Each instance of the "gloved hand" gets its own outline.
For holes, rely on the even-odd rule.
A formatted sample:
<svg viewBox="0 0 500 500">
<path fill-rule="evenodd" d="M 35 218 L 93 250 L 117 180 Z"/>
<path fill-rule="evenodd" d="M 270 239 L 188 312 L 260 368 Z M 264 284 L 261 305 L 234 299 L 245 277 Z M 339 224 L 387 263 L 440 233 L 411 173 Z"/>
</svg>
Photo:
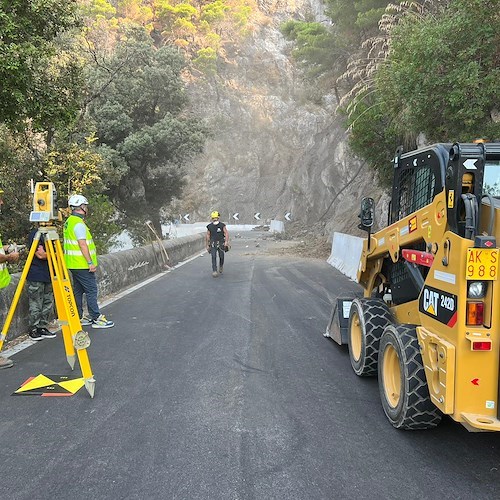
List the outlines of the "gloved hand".
<svg viewBox="0 0 500 500">
<path fill-rule="evenodd" d="M 230 248 L 230 246 L 228 245 L 226 245 L 223 247 L 224 251 L 224 252 L 228 252 Z"/>
<path fill-rule="evenodd" d="M 18 253 L 26 248 L 26 245 L 19 245 L 14 243 L 10 243 L 12 244 L 9 244 L 6 250 L 6 253 L 9 254 L 14 253 Z"/>
</svg>

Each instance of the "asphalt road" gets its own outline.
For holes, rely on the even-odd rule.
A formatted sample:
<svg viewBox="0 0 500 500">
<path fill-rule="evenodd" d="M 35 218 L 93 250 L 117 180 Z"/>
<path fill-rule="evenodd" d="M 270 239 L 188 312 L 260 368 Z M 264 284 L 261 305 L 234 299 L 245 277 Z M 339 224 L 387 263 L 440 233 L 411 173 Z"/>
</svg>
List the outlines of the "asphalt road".
<svg viewBox="0 0 500 500">
<path fill-rule="evenodd" d="M 208 255 L 201 256 L 108 305 L 103 312 L 117 324 L 111 330 L 89 330 L 93 342 L 88 351 L 97 382 L 94 400 L 82 389 L 70 397 L 11 396 L 28 377 L 43 374 L 70 375 L 61 338 L 45 340 L 15 355 L 15 368 L 0 371 L 0 415 L 1 499 L 301 499 L 496 499 L 500 497 L 500 434 L 470 434 L 460 425 L 446 418 L 435 430 L 414 432 L 396 431 L 387 421 L 380 405 L 376 379 L 360 379 L 351 371 L 347 350 L 322 336 L 329 318 L 332 299 L 355 287 L 322 260 L 268 254 L 266 250 L 270 242 L 255 232 L 233 241 L 223 276 L 213 279 Z M 80 377 L 78 365 L 71 376 Z"/>
</svg>

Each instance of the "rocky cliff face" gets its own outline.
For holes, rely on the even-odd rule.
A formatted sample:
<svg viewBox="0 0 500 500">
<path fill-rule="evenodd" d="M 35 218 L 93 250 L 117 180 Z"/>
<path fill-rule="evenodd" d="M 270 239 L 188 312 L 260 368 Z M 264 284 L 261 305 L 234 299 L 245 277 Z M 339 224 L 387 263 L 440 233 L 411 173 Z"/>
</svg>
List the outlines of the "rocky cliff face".
<svg viewBox="0 0 500 500">
<path fill-rule="evenodd" d="M 213 132 L 204 152 L 190 168 L 188 183 L 178 209 L 191 214 L 191 221 L 205 221 L 211 210 L 219 210 L 224 221 L 235 222 L 231 215 L 238 212 L 240 222 L 255 223 L 254 214 L 260 212 L 262 221 L 276 219 L 286 221 L 285 214 L 290 213 L 290 220 L 308 225 L 315 224 L 328 236 L 333 230 L 350 232 L 357 227 L 360 198 L 366 195 L 379 196 L 373 174 L 350 154 L 340 117 L 335 114 L 336 101 L 333 95 L 323 96 L 319 105 L 306 98 L 308 92 L 290 55 L 292 47 L 283 37 L 279 28 L 281 23 L 292 18 L 324 20 L 323 7 L 319 0 L 261 0 L 259 6 L 262 15 L 251 36 L 237 45 L 226 44 L 224 58 L 220 60 L 217 76 L 210 82 L 194 82 L 190 87 L 190 92 L 200 114 L 208 121 Z"/>
</svg>

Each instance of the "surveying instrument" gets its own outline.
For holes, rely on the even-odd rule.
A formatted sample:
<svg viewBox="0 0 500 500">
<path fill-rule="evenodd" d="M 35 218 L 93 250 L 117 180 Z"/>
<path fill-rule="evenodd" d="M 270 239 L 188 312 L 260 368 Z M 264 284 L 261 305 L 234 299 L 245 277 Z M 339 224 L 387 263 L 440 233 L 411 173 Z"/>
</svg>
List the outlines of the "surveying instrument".
<svg viewBox="0 0 500 500">
<path fill-rule="evenodd" d="M 83 331 L 78 313 L 68 270 L 66 266 L 62 247 L 54 221 L 61 221 L 62 218 L 57 206 L 57 195 L 53 182 L 40 182 L 35 184 L 33 200 L 33 210 L 30 214 L 30 222 L 37 222 L 39 226 L 34 238 L 11 305 L 1 332 L 0 341 L 0 352 L 2 348 L 29 271 L 35 253 L 43 236 L 56 307 L 58 320 L 62 327 L 62 332 L 67 360 L 73 371 L 77 355 L 85 386 L 92 399 L 94 397 L 95 387 L 95 380 L 93 376 L 87 350 L 90 344 L 90 338 L 87 332 Z"/>
</svg>

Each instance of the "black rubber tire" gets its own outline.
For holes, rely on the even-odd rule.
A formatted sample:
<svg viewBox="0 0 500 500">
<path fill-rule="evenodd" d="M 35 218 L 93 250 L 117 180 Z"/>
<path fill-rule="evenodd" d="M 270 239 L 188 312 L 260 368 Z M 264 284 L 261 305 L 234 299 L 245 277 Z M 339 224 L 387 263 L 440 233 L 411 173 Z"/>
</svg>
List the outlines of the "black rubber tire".
<svg viewBox="0 0 500 500">
<path fill-rule="evenodd" d="M 377 371 L 379 344 L 380 339 L 385 328 L 392 323 L 393 319 L 387 305 L 381 299 L 363 298 L 357 298 L 352 301 L 350 312 L 348 336 L 349 353 L 352 367 L 355 373 L 359 376 L 375 376 Z"/>
<path fill-rule="evenodd" d="M 414 430 L 434 428 L 441 422 L 442 414 L 432 402 L 430 397 L 415 327 L 414 325 L 391 325 L 386 328 L 380 340 L 378 372 L 379 391 L 384 412 L 391 423 L 395 428 L 407 430 Z"/>
</svg>

